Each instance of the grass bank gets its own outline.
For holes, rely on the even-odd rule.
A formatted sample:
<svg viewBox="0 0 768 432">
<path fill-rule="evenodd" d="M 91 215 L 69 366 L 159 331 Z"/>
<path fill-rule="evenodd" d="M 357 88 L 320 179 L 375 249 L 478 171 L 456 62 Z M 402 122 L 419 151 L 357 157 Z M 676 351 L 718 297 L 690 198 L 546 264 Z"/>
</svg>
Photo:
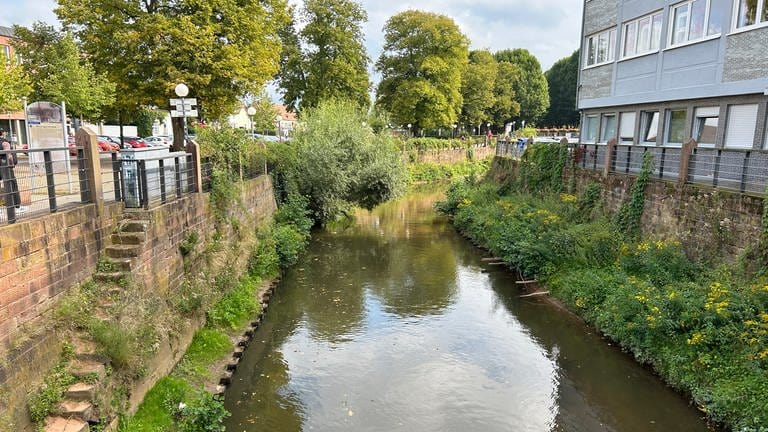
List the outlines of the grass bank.
<svg viewBox="0 0 768 432">
<path fill-rule="evenodd" d="M 740 265 L 695 262 L 686 257 L 679 242 L 673 238 L 644 238 L 639 231 L 644 183 L 651 166 L 648 161 L 629 198 L 616 215 L 608 215 L 602 206 L 600 185 L 592 184 L 579 196 L 567 193 L 562 174 L 568 155 L 560 146 L 536 146 L 525 156 L 513 175 L 508 172 L 504 181 L 464 181 L 453 185 L 439 208 L 450 217 L 458 230 L 528 277 L 535 277 L 547 285 L 551 293 L 642 363 L 651 365 L 669 385 L 687 394 L 710 419 L 733 430 L 747 432 L 768 431 L 768 281 L 763 257 L 762 271 L 750 272 Z M 768 210 L 764 218 L 768 227 Z"/>
</svg>

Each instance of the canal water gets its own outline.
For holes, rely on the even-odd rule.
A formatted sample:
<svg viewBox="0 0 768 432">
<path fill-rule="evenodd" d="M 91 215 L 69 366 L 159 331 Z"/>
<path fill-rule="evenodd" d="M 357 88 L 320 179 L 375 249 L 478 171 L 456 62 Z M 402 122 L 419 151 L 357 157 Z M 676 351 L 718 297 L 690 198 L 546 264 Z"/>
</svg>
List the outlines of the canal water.
<svg viewBox="0 0 768 432">
<path fill-rule="evenodd" d="M 708 430 L 699 412 L 655 377 L 570 315 L 541 298 L 523 298 L 511 271 L 481 262 L 482 253 L 456 234 L 447 221 L 431 210 L 439 192 L 422 192 L 358 215 L 355 222 L 316 234 L 302 262 L 287 272 L 272 300 L 264 322 L 244 356 L 226 394 L 226 408 L 233 413 L 226 424 L 228 432 L 285 431 L 543 431 L 691 432 Z"/>
</svg>

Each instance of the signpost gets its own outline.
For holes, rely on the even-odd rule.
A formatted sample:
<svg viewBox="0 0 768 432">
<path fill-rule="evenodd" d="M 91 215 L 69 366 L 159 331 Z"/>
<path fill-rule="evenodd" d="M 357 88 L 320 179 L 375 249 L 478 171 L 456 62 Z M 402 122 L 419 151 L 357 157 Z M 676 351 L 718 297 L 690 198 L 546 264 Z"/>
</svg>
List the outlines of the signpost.
<svg viewBox="0 0 768 432">
<path fill-rule="evenodd" d="M 195 108 L 197 105 L 197 98 L 184 98 L 188 95 L 189 89 L 185 84 L 181 83 L 175 87 L 175 93 L 179 98 L 170 98 L 171 112 L 170 110 L 171 117 L 178 118 L 182 118 L 184 136 L 181 143 L 186 144 L 187 134 L 187 130 L 186 117 L 198 117 L 198 112 Z"/>
</svg>

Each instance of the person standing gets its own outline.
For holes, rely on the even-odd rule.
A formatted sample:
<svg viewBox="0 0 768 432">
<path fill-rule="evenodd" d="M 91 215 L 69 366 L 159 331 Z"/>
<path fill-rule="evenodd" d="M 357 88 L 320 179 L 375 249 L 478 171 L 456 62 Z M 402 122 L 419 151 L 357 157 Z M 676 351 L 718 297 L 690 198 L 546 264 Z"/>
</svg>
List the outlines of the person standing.
<svg viewBox="0 0 768 432">
<path fill-rule="evenodd" d="M 13 153 L 4 153 L 0 155 L 0 178 L 2 178 L 2 183 L 4 191 L 3 196 L 7 206 L 13 205 L 19 212 L 23 212 L 27 209 L 21 206 L 21 199 L 17 180 L 15 176 L 14 169 L 16 162 L 16 155 Z M 13 150 L 13 146 L 6 138 L 6 131 L 0 128 L 0 150 Z"/>
</svg>

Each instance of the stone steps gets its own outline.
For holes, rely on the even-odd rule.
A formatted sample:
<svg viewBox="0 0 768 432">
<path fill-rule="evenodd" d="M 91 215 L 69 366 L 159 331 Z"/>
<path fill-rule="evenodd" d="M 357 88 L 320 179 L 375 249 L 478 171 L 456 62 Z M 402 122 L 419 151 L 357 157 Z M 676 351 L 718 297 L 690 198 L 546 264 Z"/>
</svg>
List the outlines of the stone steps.
<svg viewBox="0 0 768 432">
<path fill-rule="evenodd" d="M 59 416 L 50 416 L 45 419 L 44 432 L 90 432 L 89 424 L 87 422 L 77 418 L 66 418 Z"/>
<path fill-rule="evenodd" d="M 106 377 L 106 368 L 104 363 L 98 361 L 85 359 L 75 359 L 70 364 L 70 372 L 78 379 L 92 382 L 93 381 L 100 381 Z"/>
<path fill-rule="evenodd" d="M 113 283 L 117 283 L 121 281 L 127 274 L 126 272 L 98 272 L 93 275 L 93 279 L 100 282 Z"/>
<path fill-rule="evenodd" d="M 119 232 L 127 233 L 128 232 L 136 233 L 138 232 L 145 233 L 150 223 L 148 220 L 142 220 L 136 219 L 134 220 L 128 220 L 121 222 L 119 228 Z"/>
<path fill-rule="evenodd" d="M 118 232 L 111 235 L 111 239 L 113 244 L 126 245 L 138 245 L 143 244 L 146 240 L 146 232 L 142 231 L 138 232 L 129 231 L 131 232 Z"/>
<path fill-rule="evenodd" d="M 79 382 L 70 386 L 65 392 L 65 398 L 69 400 L 76 401 L 93 401 L 96 393 L 97 385 L 83 382 Z"/>
<path fill-rule="evenodd" d="M 94 417 L 94 406 L 90 401 L 76 400 L 65 400 L 58 406 L 59 416 L 66 418 L 77 418 L 86 422 L 99 420 Z"/>
<path fill-rule="evenodd" d="M 105 248 L 105 252 L 107 257 L 112 258 L 134 258 L 139 256 L 143 248 L 143 245 L 110 245 Z"/>
</svg>

